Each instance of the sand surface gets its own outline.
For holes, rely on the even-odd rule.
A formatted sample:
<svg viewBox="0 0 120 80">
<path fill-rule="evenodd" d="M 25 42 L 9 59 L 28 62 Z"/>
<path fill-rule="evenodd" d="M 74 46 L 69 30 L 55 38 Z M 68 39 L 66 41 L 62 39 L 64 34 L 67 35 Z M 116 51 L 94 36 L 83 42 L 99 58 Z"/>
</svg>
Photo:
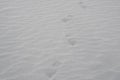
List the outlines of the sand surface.
<svg viewBox="0 0 120 80">
<path fill-rule="evenodd" d="M 0 0 L 0 80 L 120 80 L 120 36 L 120 0 Z"/>
</svg>

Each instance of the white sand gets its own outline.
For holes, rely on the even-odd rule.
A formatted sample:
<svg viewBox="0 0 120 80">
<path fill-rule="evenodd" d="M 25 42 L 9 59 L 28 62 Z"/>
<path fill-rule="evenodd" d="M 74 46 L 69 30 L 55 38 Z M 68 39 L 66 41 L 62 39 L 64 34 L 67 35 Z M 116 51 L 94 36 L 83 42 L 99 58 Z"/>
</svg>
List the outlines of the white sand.
<svg viewBox="0 0 120 80">
<path fill-rule="evenodd" d="M 0 0 L 0 80 L 120 80 L 120 36 L 119 38 L 120 32 L 120 0 Z"/>
</svg>

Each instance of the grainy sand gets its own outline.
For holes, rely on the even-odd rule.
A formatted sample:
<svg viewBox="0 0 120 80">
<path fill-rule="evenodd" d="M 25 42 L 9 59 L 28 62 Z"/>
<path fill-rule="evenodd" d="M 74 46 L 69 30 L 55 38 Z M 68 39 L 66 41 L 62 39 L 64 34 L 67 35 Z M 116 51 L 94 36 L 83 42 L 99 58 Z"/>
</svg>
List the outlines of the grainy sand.
<svg viewBox="0 0 120 80">
<path fill-rule="evenodd" d="M 120 0 L 0 0 L 0 80 L 120 80 L 120 36 L 119 38 L 120 32 Z"/>
</svg>

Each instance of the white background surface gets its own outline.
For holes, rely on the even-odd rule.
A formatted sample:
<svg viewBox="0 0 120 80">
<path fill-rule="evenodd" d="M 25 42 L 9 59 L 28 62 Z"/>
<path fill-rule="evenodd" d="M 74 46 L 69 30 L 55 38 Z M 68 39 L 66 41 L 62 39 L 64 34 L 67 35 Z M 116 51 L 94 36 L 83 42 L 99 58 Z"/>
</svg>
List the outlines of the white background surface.
<svg viewBox="0 0 120 80">
<path fill-rule="evenodd" d="M 120 35 L 120 0 L 0 0 L 0 80 L 119 80 L 120 78 L 120 39 L 119 35 Z"/>
</svg>

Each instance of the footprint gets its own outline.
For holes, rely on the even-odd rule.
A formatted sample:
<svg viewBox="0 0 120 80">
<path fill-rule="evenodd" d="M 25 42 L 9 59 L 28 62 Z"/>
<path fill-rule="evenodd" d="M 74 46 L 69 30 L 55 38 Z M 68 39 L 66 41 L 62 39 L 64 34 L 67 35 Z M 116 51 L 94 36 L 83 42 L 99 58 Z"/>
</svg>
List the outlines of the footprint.
<svg viewBox="0 0 120 80">
<path fill-rule="evenodd" d="M 77 43 L 76 39 L 72 38 L 70 38 L 69 40 L 68 38 L 68 43 L 72 46 L 78 45 L 77 44 Z"/>
<path fill-rule="evenodd" d="M 61 20 L 63 23 L 66 23 L 72 20 L 73 15 L 68 15 Z"/>
<path fill-rule="evenodd" d="M 44 69 L 44 72 L 46 76 L 50 79 L 54 77 L 56 75 L 57 71 L 56 69 L 48 68 L 49 69 Z"/>
<path fill-rule="evenodd" d="M 79 4 L 81 8 L 86 9 L 87 7 L 83 1 L 81 1 L 77 4 Z"/>
<path fill-rule="evenodd" d="M 67 43 L 71 46 L 76 46 L 77 44 L 78 43 L 76 38 L 72 37 L 72 35 L 65 35 Z"/>
<path fill-rule="evenodd" d="M 59 67 L 63 64 L 59 61 L 56 61 L 51 65 L 55 67 Z"/>
</svg>

